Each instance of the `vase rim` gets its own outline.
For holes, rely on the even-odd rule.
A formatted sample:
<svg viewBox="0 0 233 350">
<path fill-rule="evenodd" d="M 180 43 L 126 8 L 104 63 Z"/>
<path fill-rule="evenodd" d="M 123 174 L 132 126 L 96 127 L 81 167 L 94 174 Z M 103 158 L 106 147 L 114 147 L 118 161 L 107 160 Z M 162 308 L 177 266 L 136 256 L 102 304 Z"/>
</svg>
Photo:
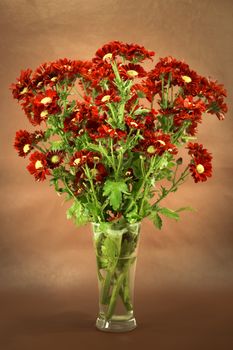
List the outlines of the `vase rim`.
<svg viewBox="0 0 233 350">
<path fill-rule="evenodd" d="M 92 224 L 99 225 L 102 223 L 106 223 L 111 224 L 112 223 L 113 224 L 118 222 L 110 222 L 112 221 L 108 222 L 110 221 L 96 222 L 90 221 L 91 224 L 94 225 Z M 141 221 L 138 221 L 134 223 L 130 223 L 126 222 L 126 224 L 131 225 L 141 224 L 142 223 L 142 219 Z"/>
</svg>

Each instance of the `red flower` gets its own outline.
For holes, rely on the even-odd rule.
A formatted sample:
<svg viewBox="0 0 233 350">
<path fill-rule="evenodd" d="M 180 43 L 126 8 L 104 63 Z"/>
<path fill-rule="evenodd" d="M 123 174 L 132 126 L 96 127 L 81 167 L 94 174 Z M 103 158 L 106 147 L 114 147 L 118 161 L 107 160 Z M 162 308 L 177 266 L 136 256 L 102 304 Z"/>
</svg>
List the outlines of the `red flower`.
<svg viewBox="0 0 233 350">
<path fill-rule="evenodd" d="M 71 85 L 75 79 L 79 76 L 84 76 L 87 72 L 91 65 L 91 62 L 86 61 L 72 60 L 65 58 L 64 59 L 60 59 L 53 62 L 44 63 L 39 66 L 35 71 L 32 77 L 32 81 L 34 89 L 40 90 L 44 87 L 49 86 L 54 86 L 59 83 L 65 80 L 68 85 Z"/>
<path fill-rule="evenodd" d="M 182 96 L 178 96 L 175 101 L 174 103 L 174 107 L 170 112 L 172 115 L 174 112 L 174 125 L 178 127 L 182 126 L 184 121 L 187 120 L 191 122 L 190 126 L 188 127 L 187 132 L 192 135 L 196 134 L 196 130 L 198 123 L 201 123 L 202 119 L 202 113 L 206 111 L 206 106 L 204 102 L 200 99 L 196 100 L 194 100 L 193 96 L 188 95 L 184 99 Z M 161 114 L 165 114 L 168 112 L 165 110 L 160 110 Z"/>
<path fill-rule="evenodd" d="M 64 129 L 62 129 L 66 132 L 72 131 L 73 132 L 76 134 L 81 131 L 82 127 L 82 122 L 86 117 L 86 113 L 84 112 L 82 104 L 77 103 L 77 107 L 74 109 L 73 113 L 66 117 L 64 121 Z M 89 108 L 88 110 L 88 114 L 90 112 Z M 84 103 L 83 105 L 85 105 Z M 86 109 L 86 106 L 85 107 Z"/>
<path fill-rule="evenodd" d="M 28 131 L 24 130 L 20 130 L 16 132 L 15 140 L 14 144 L 14 148 L 18 151 L 18 155 L 22 157 L 26 157 L 34 147 L 32 146 L 35 144 L 36 144 L 43 139 L 44 135 L 44 132 L 39 130 L 38 130 L 33 133 L 29 133 Z"/>
<path fill-rule="evenodd" d="M 92 152 L 85 150 L 81 150 L 83 151 L 77 151 L 72 157 L 69 163 L 70 165 L 71 166 L 76 167 L 78 168 L 87 163 L 87 156 L 93 153 L 90 153 Z"/>
<path fill-rule="evenodd" d="M 95 100 L 95 104 L 102 107 L 102 109 L 106 110 L 110 109 L 105 105 L 108 103 L 116 102 L 120 102 L 121 100 L 121 98 L 114 89 L 109 89 L 111 90 L 106 90 L 102 93 L 97 96 Z"/>
<path fill-rule="evenodd" d="M 33 153 L 32 153 L 29 159 L 31 162 L 27 167 L 28 171 L 33 175 L 37 181 L 43 181 L 46 179 L 46 175 L 50 175 L 50 171 L 49 171 L 47 162 L 46 157 L 46 155 L 37 151 Z"/>
<path fill-rule="evenodd" d="M 86 164 L 90 167 L 92 167 L 94 164 L 98 163 L 101 158 L 101 155 L 96 152 L 93 152 L 88 150 L 84 150 L 86 149 L 75 152 L 75 153 L 72 157 L 69 163 L 72 166 L 79 168 L 82 166 Z"/>
<path fill-rule="evenodd" d="M 92 167 L 92 170 L 94 175 L 94 179 L 96 183 L 102 183 L 106 177 L 107 177 L 108 173 L 105 167 L 102 163 L 97 163 L 93 169 Z"/>
<path fill-rule="evenodd" d="M 76 172 L 73 182 L 73 188 L 75 197 L 76 196 L 82 195 L 82 194 L 85 190 L 84 183 L 83 185 L 85 178 L 85 174 L 83 169 L 80 169 L 80 170 Z"/>
<path fill-rule="evenodd" d="M 189 168 L 193 178 L 194 178 L 195 183 L 202 181 L 202 182 L 207 180 L 207 178 L 212 176 L 212 166 L 211 162 L 212 158 L 211 154 L 205 148 L 204 150 L 203 145 L 196 143 L 189 143 L 187 147 L 189 150 L 188 154 L 189 153 L 192 157 L 191 161 L 189 165 Z"/>
<path fill-rule="evenodd" d="M 16 132 L 15 140 L 14 144 L 14 148 L 18 151 L 18 155 L 22 157 L 26 157 L 27 154 L 31 151 L 33 147 L 32 145 L 33 139 L 32 134 L 25 130 L 20 130 Z"/>
<path fill-rule="evenodd" d="M 170 135 L 164 134 L 161 132 L 154 132 L 147 130 L 143 134 L 144 140 L 140 141 L 138 146 L 133 150 L 136 151 L 141 151 L 145 152 L 147 156 L 151 157 L 157 154 L 157 155 L 162 156 L 165 151 L 167 151 L 172 154 L 177 154 L 177 148 L 172 144 L 170 139 Z"/>
<path fill-rule="evenodd" d="M 125 137 L 128 134 L 124 131 L 119 129 L 114 129 L 108 125 L 104 124 L 103 124 L 99 126 L 98 131 L 99 135 L 95 137 L 97 138 L 101 138 L 108 137 L 115 139 L 119 139 L 118 140 Z"/>
<path fill-rule="evenodd" d="M 111 59 L 115 59 L 117 56 L 121 56 L 125 58 L 127 60 L 135 62 L 141 62 L 147 58 L 152 58 L 150 57 L 154 56 L 154 52 L 146 50 L 143 46 L 140 46 L 136 44 L 126 44 L 118 41 L 114 41 L 104 45 L 102 48 L 98 49 L 93 60 L 94 63 L 99 64 L 105 60 Z"/>
<path fill-rule="evenodd" d="M 64 156 L 63 152 L 61 151 L 50 151 L 46 153 L 46 157 L 47 163 L 49 168 L 52 169 L 59 167 L 62 162 L 63 162 Z"/>
<path fill-rule="evenodd" d="M 121 43 L 123 42 L 116 41 L 112 41 L 114 42 L 109 42 L 109 43 L 104 45 L 104 46 L 97 50 L 95 56 L 92 61 L 96 64 L 103 65 L 101 64 L 105 61 L 113 59 L 118 55 L 123 54 L 125 50 L 125 44 Z"/>
<path fill-rule="evenodd" d="M 147 58 L 151 59 L 155 54 L 155 52 L 146 50 L 143 46 L 140 46 L 136 44 L 125 44 L 125 53 L 124 55 L 127 60 L 137 62 L 141 62 Z"/>
<path fill-rule="evenodd" d="M 24 99 L 26 95 L 27 96 L 33 96 L 32 89 L 32 85 L 31 78 L 32 70 L 30 69 L 28 69 L 24 71 L 22 69 L 20 77 L 16 80 L 19 81 L 15 84 L 11 84 L 11 88 L 13 97 L 19 101 Z"/>
<path fill-rule="evenodd" d="M 130 63 L 127 65 L 122 65 L 120 64 L 118 68 L 120 76 L 124 79 L 127 80 L 127 79 L 131 79 L 144 77 L 148 74 L 147 73 L 143 68 L 143 67 L 138 64 L 134 64 Z"/>
<path fill-rule="evenodd" d="M 139 121 L 136 120 L 130 117 L 126 117 L 125 119 L 125 123 L 131 128 L 136 129 L 145 129 L 145 125 Z"/>
<path fill-rule="evenodd" d="M 26 111 L 29 116 L 30 121 L 34 125 L 39 125 L 41 122 L 46 120 L 49 114 L 55 114 L 60 112 L 61 110 L 57 103 L 59 99 L 59 97 L 56 92 L 50 89 L 40 94 L 37 94 L 33 99 L 29 100 L 25 106 Z"/>
</svg>

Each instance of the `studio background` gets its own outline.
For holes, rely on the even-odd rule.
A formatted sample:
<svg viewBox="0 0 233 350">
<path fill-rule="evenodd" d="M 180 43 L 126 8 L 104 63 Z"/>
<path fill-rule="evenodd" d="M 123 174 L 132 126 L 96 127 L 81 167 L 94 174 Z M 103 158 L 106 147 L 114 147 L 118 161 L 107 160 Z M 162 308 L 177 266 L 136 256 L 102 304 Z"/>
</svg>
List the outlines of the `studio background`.
<svg viewBox="0 0 233 350">
<path fill-rule="evenodd" d="M 1 33 L 0 42 L 1 116 L 0 165 L 1 197 L 0 272 L 0 349 L 5 350 L 67 349 L 72 348 L 84 349 L 99 348 L 105 349 L 148 348 L 160 350 L 165 349 L 230 349 L 233 344 L 233 256 L 232 203 L 233 199 L 232 118 L 232 42 L 233 30 L 232 26 L 233 4 L 232 0 L 134 0 L 88 0 L 70 0 L 65 2 L 60 0 L 0 0 L 0 21 Z M 165 219 L 162 231 L 157 231 L 149 220 L 143 221 L 136 277 L 135 309 L 139 328 L 130 334 L 113 335 L 97 332 L 94 327 L 98 306 L 97 278 L 90 226 L 77 229 L 71 221 L 67 221 L 65 212 L 68 207 L 47 182 L 37 184 L 26 169 L 27 161 L 18 157 L 13 145 L 16 130 L 29 128 L 29 124 L 16 101 L 12 99 L 9 86 L 19 75 L 21 69 L 35 68 L 42 63 L 66 57 L 73 59 L 90 59 L 98 48 L 113 40 L 136 43 L 156 52 L 154 63 L 160 57 L 170 55 L 185 61 L 200 74 L 214 78 L 225 85 L 228 92 L 227 101 L 229 108 L 225 121 L 219 121 L 216 116 L 206 115 L 199 129 L 198 139 L 213 155 L 213 177 L 205 183 L 195 184 L 191 178 L 166 200 L 166 205 L 174 209 L 188 205 L 196 208 L 196 212 L 182 213 L 178 223 Z"/>
</svg>

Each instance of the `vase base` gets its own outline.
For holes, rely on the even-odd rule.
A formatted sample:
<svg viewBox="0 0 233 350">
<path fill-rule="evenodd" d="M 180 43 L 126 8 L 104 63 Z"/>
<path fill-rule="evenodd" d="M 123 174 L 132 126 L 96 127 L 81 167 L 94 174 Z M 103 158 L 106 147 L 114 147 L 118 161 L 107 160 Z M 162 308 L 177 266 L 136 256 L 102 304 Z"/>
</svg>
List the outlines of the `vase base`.
<svg viewBox="0 0 233 350">
<path fill-rule="evenodd" d="M 107 320 L 103 318 L 99 317 L 98 317 L 96 321 L 96 328 L 99 330 L 107 332 L 116 332 L 114 333 L 126 332 L 130 331 L 136 328 L 137 326 L 136 320 L 134 317 L 130 319 L 124 320 L 115 318 L 110 320 Z"/>
</svg>

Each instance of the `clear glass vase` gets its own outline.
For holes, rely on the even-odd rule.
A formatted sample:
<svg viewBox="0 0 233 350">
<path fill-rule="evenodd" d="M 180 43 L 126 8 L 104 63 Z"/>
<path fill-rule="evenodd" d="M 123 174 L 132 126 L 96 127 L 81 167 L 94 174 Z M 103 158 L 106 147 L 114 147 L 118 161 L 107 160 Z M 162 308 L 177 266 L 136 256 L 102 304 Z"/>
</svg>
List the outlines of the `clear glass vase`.
<svg viewBox="0 0 233 350">
<path fill-rule="evenodd" d="M 95 249 L 97 265 L 97 271 L 99 291 L 99 315 L 96 321 L 96 327 L 100 330 L 114 332 L 124 332 L 132 330 L 137 327 L 133 306 L 135 273 L 138 247 L 140 228 L 140 223 L 131 224 L 117 222 L 119 223 L 93 223 L 93 240 Z"/>
</svg>

